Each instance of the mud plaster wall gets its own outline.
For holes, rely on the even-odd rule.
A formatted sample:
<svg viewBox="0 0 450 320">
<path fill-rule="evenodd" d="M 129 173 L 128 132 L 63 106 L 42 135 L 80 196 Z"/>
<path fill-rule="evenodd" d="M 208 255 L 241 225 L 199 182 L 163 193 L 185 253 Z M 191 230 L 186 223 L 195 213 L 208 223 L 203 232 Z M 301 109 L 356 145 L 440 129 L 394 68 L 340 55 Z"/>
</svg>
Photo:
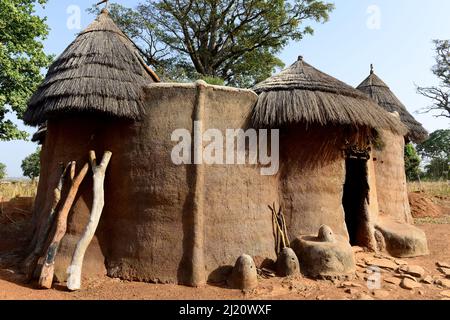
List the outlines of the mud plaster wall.
<svg viewBox="0 0 450 320">
<path fill-rule="evenodd" d="M 258 256 L 275 259 L 274 241 L 272 225 L 272 214 L 267 205 L 279 201 L 277 189 L 278 184 L 277 176 L 261 176 L 259 166 L 239 165 L 214 165 L 205 167 L 205 205 L 204 210 L 205 222 L 205 248 L 207 273 L 213 281 L 216 275 L 210 273 L 218 266 L 233 265 L 237 257 L 244 253 L 254 256 Z M 224 132 L 228 128 L 246 128 L 246 121 L 256 100 L 256 95 L 250 91 L 244 94 L 231 91 L 215 90 L 211 88 L 206 91 L 207 107 L 204 114 L 204 129 L 216 128 Z M 228 101 L 225 105 L 221 101 Z"/>
<path fill-rule="evenodd" d="M 405 142 L 402 136 L 395 135 L 388 131 L 381 132 L 384 147 L 381 151 L 374 150 L 376 182 L 377 186 L 377 196 L 378 198 L 380 218 L 389 218 L 401 222 L 412 223 L 412 219 L 410 207 L 408 199 L 406 176 L 404 168 L 404 150 Z"/>
<path fill-rule="evenodd" d="M 343 142 L 332 128 L 300 128 L 284 130 L 281 146 L 282 167 L 280 173 L 280 197 L 285 213 L 290 238 L 293 239 L 301 235 L 316 235 L 321 225 L 326 224 L 336 233 L 348 238 L 348 233 L 345 223 L 345 217 L 342 202 L 343 188 L 345 180 L 345 158 L 339 146 L 343 146 Z"/>
<path fill-rule="evenodd" d="M 88 276 L 104 273 L 105 260 L 109 276 L 132 280 L 195 284 L 203 277 L 204 281 L 221 265 L 232 265 L 237 257 L 243 253 L 274 258 L 274 244 L 270 213 L 264 200 L 277 201 L 276 177 L 262 177 L 257 166 L 221 166 L 203 167 L 204 182 L 203 187 L 204 204 L 199 207 L 196 201 L 198 194 L 196 184 L 197 168 L 192 165 L 175 166 L 170 159 L 171 151 L 176 142 L 171 142 L 171 134 L 176 129 L 184 128 L 192 132 L 192 123 L 198 100 L 198 89 L 192 85 L 159 85 L 147 89 L 147 114 L 144 120 L 136 123 L 102 118 L 98 120 L 92 116 L 60 118 L 48 122 L 48 134 L 42 155 L 42 176 L 35 217 L 37 221 L 43 221 L 47 211 L 45 205 L 49 201 L 59 178 L 58 167 L 61 162 L 78 161 L 79 166 L 87 160 L 88 150 L 95 149 L 99 158 L 105 149 L 113 152 L 105 183 L 105 207 L 96 238 L 90 246 L 85 260 L 83 276 Z M 204 128 L 241 128 L 256 99 L 256 95 L 249 91 L 241 91 L 207 87 L 204 93 Z M 63 239 L 56 263 L 56 275 L 63 280 L 75 246 L 88 220 L 92 196 L 92 176 L 90 172 L 81 187 L 69 219 L 68 233 Z M 197 221 L 195 214 L 201 214 L 201 221 Z"/>
</svg>

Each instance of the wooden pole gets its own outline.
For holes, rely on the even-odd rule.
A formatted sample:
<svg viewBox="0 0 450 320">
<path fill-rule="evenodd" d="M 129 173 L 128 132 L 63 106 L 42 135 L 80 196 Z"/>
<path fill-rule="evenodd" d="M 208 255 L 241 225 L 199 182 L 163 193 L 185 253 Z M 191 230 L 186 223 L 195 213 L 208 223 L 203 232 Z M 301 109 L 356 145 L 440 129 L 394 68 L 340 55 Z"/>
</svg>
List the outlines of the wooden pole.
<svg viewBox="0 0 450 320">
<path fill-rule="evenodd" d="M 81 238 L 77 244 L 75 251 L 73 255 L 71 264 L 68 270 L 68 275 L 67 286 L 69 290 L 74 291 L 81 289 L 81 276 L 83 260 L 87 249 L 94 236 L 99 223 L 104 205 L 104 183 L 106 171 L 112 155 L 110 151 L 106 151 L 100 164 L 101 165 L 97 165 L 95 152 L 90 150 L 90 160 L 93 173 L 93 202 L 89 221 Z"/>
<path fill-rule="evenodd" d="M 61 199 L 61 195 L 64 182 L 67 171 L 72 167 L 73 163 L 71 162 L 64 168 L 62 163 L 62 172 L 57 186 L 54 190 L 53 195 L 53 201 L 47 218 L 42 227 L 37 230 L 37 242 L 33 250 L 27 257 L 24 261 L 24 270 L 28 280 L 32 280 L 38 261 L 39 257 L 43 254 L 43 250 L 47 240 L 49 236 L 50 231 L 54 221 L 56 211 Z"/>
<path fill-rule="evenodd" d="M 58 214 L 56 222 L 56 229 L 45 255 L 45 260 L 41 272 L 39 280 L 39 287 L 43 288 L 50 289 L 52 285 L 54 273 L 54 264 L 59 245 L 67 230 L 67 218 L 74 201 L 79 188 L 87 173 L 90 165 L 87 162 L 75 178 L 75 171 L 76 163 L 72 162 L 70 173 L 71 181 L 71 186 L 63 206 Z"/>
</svg>

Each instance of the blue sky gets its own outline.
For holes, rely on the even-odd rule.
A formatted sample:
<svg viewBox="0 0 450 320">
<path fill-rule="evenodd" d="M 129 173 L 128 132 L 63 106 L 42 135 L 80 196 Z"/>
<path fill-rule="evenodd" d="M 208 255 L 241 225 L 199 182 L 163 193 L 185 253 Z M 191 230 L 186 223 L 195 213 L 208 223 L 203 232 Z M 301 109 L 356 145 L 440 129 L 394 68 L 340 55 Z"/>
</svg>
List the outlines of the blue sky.
<svg viewBox="0 0 450 320">
<path fill-rule="evenodd" d="M 302 54 L 306 61 L 323 71 L 355 87 L 368 75 L 370 62 L 375 65 L 375 72 L 386 82 L 414 116 L 430 131 L 450 128 L 448 119 L 437 119 L 430 115 L 418 115 L 414 112 L 428 105 L 430 101 L 416 93 L 415 85 L 431 85 L 437 83 L 430 70 L 434 63 L 432 39 L 450 39 L 450 1 L 446 0 L 334 0 L 328 0 L 336 4 L 336 10 L 331 14 L 330 21 L 325 24 L 313 25 L 315 32 L 314 36 L 308 36 L 299 43 L 292 43 L 286 47 L 280 56 L 287 66 L 292 63 Z M 73 6 L 79 6 L 81 13 L 81 28 L 84 28 L 95 18 L 84 11 L 97 1 L 49 0 L 45 8 L 37 10 L 39 14 L 48 17 L 48 23 L 51 29 L 49 36 L 45 43 L 45 49 L 47 53 L 58 55 L 70 44 L 80 30 L 67 28 L 67 22 L 73 12 Z M 18 177 L 22 175 L 20 165 L 22 159 L 35 150 L 37 146 L 30 142 L 15 141 L 11 142 L 0 142 L 0 162 L 6 163 L 9 177 Z M 140 1 L 136 0 L 114 1 L 133 8 Z M 36 129 L 20 126 L 32 134 Z"/>
</svg>

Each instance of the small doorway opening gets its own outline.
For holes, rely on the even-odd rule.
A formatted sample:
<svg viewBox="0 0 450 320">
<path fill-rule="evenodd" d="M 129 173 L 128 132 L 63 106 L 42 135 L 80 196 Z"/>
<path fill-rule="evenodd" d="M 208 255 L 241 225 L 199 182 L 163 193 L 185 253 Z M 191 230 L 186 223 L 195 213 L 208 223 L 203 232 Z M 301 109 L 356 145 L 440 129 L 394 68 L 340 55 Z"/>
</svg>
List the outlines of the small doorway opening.
<svg viewBox="0 0 450 320">
<path fill-rule="evenodd" d="M 346 177 L 344 187 L 343 200 L 342 200 L 345 213 L 345 220 L 352 246 L 359 246 L 366 247 L 370 246 L 371 238 L 369 224 L 369 213 L 368 208 L 369 194 L 368 171 L 368 165 L 367 167 L 368 158 L 360 156 L 348 155 L 346 161 Z"/>
</svg>

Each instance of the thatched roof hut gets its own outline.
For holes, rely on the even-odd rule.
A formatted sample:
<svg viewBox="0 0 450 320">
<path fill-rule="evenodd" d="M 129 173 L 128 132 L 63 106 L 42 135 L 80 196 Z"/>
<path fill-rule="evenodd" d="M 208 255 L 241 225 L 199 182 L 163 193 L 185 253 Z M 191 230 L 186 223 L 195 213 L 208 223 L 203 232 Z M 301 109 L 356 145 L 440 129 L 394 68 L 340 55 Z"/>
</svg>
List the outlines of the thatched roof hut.
<svg viewBox="0 0 450 320">
<path fill-rule="evenodd" d="M 143 87 L 150 83 L 159 81 L 158 76 L 146 66 L 133 42 L 119 29 L 110 17 L 107 10 L 103 10 L 97 18 L 86 30 L 82 31 L 66 50 L 61 54 L 51 66 L 44 81 L 29 101 L 28 109 L 24 117 L 25 123 L 32 125 L 39 125 L 46 121 L 48 117 L 56 113 L 85 112 L 100 112 L 123 118 L 138 119 L 145 112 L 143 100 Z"/>
<path fill-rule="evenodd" d="M 408 130 L 407 138 L 412 141 L 417 142 L 421 142 L 427 139 L 428 133 L 418 121 L 408 112 L 406 108 L 383 81 L 374 73 L 372 65 L 370 75 L 356 88 L 363 92 L 376 101 L 381 107 L 390 112 L 398 112 L 401 120 L 404 123 Z"/>
<path fill-rule="evenodd" d="M 324 125 L 347 125 L 359 127 L 386 129 L 396 132 L 403 132 L 401 124 L 365 95 L 348 85 L 316 69 L 304 61 L 303 57 L 299 57 L 298 61 L 280 73 L 256 85 L 254 89 L 259 95 L 259 100 L 253 112 L 253 121 L 256 126 L 283 126 L 289 124 L 300 123 Z"/>
</svg>

